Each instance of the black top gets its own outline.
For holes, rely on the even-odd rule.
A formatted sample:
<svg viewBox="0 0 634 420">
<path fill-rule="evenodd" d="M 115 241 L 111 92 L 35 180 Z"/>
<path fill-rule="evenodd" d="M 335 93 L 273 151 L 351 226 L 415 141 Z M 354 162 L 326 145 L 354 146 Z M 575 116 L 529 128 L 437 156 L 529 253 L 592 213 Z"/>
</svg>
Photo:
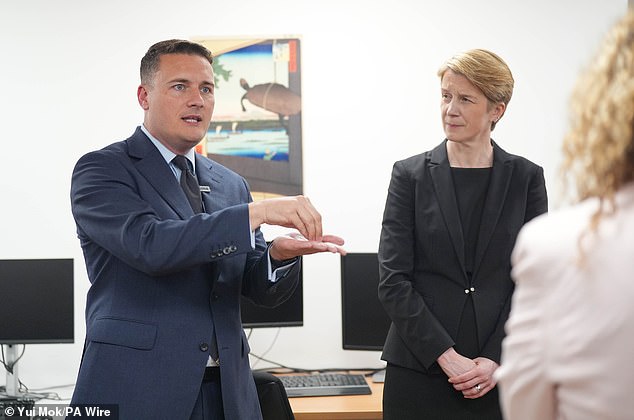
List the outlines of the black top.
<svg viewBox="0 0 634 420">
<path fill-rule="evenodd" d="M 476 247 L 486 195 L 491 173 L 491 168 L 452 168 L 451 170 L 462 229 L 465 247 L 464 248 L 465 266 L 470 288 L 473 272 Z M 458 353 L 470 358 L 474 358 L 480 355 L 476 322 L 472 296 L 468 293 L 459 326 L 455 348 Z"/>
</svg>

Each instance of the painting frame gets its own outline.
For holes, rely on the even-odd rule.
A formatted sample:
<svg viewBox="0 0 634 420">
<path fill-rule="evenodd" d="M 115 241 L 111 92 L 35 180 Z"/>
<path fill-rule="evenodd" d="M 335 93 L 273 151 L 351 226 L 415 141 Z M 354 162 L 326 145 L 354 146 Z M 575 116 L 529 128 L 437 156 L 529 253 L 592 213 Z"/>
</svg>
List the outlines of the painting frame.
<svg viewBox="0 0 634 420">
<path fill-rule="evenodd" d="M 302 160 L 301 68 L 301 38 L 297 36 L 272 36 L 268 37 L 204 37 L 193 40 L 209 49 L 214 56 L 215 95 L 216 101 L 214 113 L 207 135 L 197 150 L 210 158 L 242 175 L 248 182 L 255 199 L 281 195 L 298 195 L 303 193 Z"/>
</svg>

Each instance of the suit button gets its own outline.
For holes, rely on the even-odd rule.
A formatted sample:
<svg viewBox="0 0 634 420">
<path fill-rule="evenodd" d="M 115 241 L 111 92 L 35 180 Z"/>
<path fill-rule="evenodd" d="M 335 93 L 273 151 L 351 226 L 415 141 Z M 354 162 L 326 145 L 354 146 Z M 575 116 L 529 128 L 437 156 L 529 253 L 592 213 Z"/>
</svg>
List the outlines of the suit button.
<svg viewBox="0 0 634 420">
<path fill-rule="evenodd" d="M 230 253 L 231 253 L 231 248 L 228 246 L 224 248 L 223 251 L 224 254 L 227 255 Z"/>
<path fill-rule="evenodd" d="M 468 294 L 469 293 L 469 289 L 464 289 L 465 294 Z"/>
<path fill-rule="evenodd" d="M 472 286 L 470 289 L 471 292 L 474 292 L 475 290 L 474 286 L 473 288 Z"/>
<path fill-rule="evenodd" d="M 231 252 L 233 252 L 237 251 L 237 247 L 235 245 L 231 245 L 230 248 Z"/>
<path fill-rule="evenodd" d="M 207 352 L 209 349 L 209 345 L 206 343 L 202 342 L 201 344 L 200 342 L 199 349 L 203 352 Z"/>
</svg>

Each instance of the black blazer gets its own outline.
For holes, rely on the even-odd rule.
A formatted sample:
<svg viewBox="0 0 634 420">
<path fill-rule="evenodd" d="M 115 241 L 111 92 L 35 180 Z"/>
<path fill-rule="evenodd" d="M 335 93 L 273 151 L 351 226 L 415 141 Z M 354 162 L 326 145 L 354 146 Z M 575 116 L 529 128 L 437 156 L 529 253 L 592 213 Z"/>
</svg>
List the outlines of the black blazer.
<svg viewBox="0 0 634 420">
<path fill-rule="evenodd" d="M 378 256 L 380 271 L 379 297 L 392 322 L 383 350 L 382 359 L 390 363 L 424 372 L 435 373 L 441 372 L 436 360 L 444 351 L 453 346 L 465 301 L 472 293 L 481 356 L 499 362 L 505 322 L 509 314 L 513 283 L 510 277 L 510 256 L 519 230 L 526 222 L 547 211 L 547 197 L 542 168 L 524 158 L 507 153 L 493 142 L 493 165 L 479 232 L 472 279 L 469 283 L 464 264 L 464 241 L 446 148 L 446 141 L 430 151 L 395 163 L 386 201 Z"/>
</svg>

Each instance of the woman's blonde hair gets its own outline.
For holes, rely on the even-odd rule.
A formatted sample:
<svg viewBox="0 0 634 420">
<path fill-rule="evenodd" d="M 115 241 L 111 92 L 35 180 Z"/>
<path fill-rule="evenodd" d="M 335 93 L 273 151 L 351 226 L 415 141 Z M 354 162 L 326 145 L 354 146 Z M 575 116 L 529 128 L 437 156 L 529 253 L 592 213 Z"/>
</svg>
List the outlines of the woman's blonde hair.
<svg viewBox="0 0 634 420">
<path fill-rule="evenodd" d="M 506 106 L 510 101 L 513 93 L 514 81 L 512 74 L 509 68 L 502 58 L 492 52 L 482 49 L 473 49 L 458 54 L 452 57 L 443 64 L 438 71 L 438 76 L 442 79 L 445 72 L 449 69 L 464 76 L 475 86 L 482 91 L 491 104 L 502 103 Z M 491 131 L 495 128 L 497 121 L 492 122 Z"/>
<path fill-rule="evenodd" d="M 569 189 L 570 183 L 575 183 L 578 201 L 597 196 L 600 203 L 598 210 L 592 215 L 589 228 L 591 232 L 595 232 L 602 216 L 615 211 L 614 195 L 625 183 L 634 180 L 634 155 L 633 134 L 634 112 L 634 14 L 631 10 L 613 27 L 604 40 L 599 52 L 587 70 L 579 79 L 571 99 L 571 126 L 564 139 L 562 172 L 566 188 Z"/>
</svg>

